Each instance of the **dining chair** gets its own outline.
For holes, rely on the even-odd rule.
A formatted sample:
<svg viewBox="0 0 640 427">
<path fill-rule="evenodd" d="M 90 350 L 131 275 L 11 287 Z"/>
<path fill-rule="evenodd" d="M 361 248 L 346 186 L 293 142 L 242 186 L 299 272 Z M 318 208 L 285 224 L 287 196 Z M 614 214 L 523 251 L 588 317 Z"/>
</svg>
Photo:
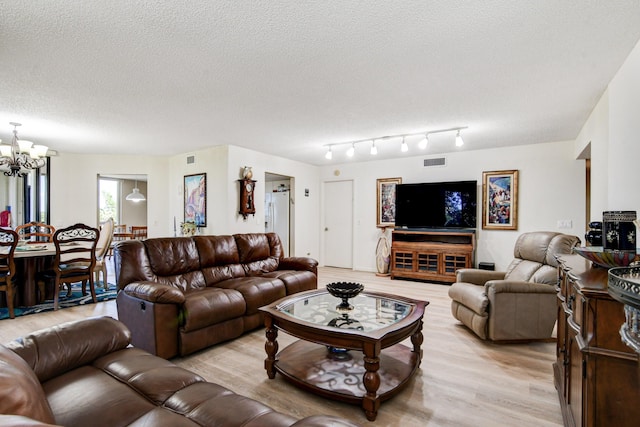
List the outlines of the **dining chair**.
<svg viewBox="0 0 640 427">
<path fill-rule="evenodd" d="M 5 292 L 6 296 L 6 303 L 9 313 L 10 318 L 15 318 L 14 309 L 14 295 L 13 280 L 12 280 L 16 270 L 14 260 L 14 255 L 19 239 L 18 234 L 12 230 L 8 229 L 0 229 L 0 292 Z"/>
<path fill-rule="evenodd" d="M 59 295 L 61 286 L 68 285 L 68 294 L 71 293 L 71 283 L 82 282 L 82 294 L 86 296 L 86 285 L 88 281 L 93 303 L 97 302 L 95 291 L 93 271 L 96 263 L 96 248 L 100 233 L 98 229 L 80 223 L 56 231 L 52 237 L 56 252 L 52 269 L 43 271 L 37 275 L 37 282 L 41 295 L 44 295 L 45 283 L 53 281 L 54 291 L 54 311 L 59 309 Z"/>
<path fill-rule="evenodd" d="M 133 237 L 131 238 L 138 240 L 143 240 L 147 238 L 147 226 L 131 226 L 131 233 Z"/>
<path fill-rule="evenodd" d="M 15 231 L 18 233 L 20 239 L 29 241 L 26 243 L 35 243 L 52 242 L 52 237 L 56 230 L 54 226 L 41 222 L 33 221 L 31 222 L 17 226 Z"/>
<path fill-rule="evenodd" d="M 114 224 L 113 234 L 112 241 L 108 250 L 107 257 L 111 259 L 115 242 L 126 240 L 130 237 L 127 232 L 127 224 Z"/>
<path fill-rule="evenodd" d="M 100 236 L 96 248 L 96 264 L 94 268 L 95 283 L 99 282 L 100 277 L 100 273 L 102 273 L 103 283 L 103 287 L 106 291 L 109 287 L 107 280 L 107 267 L 106 260 L 107 254 L 111 247 L 113 236 L 114 222 L 113 218 L 110 218 L 102 224 L 100 231 Z"/>
</svg>

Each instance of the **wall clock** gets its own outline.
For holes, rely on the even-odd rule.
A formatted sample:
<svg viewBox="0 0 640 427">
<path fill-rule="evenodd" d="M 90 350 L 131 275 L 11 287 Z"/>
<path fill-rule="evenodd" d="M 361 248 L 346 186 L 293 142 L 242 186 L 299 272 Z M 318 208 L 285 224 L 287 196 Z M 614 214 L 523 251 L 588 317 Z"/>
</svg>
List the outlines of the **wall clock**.
<svg viewBox="0 0 640 427">
<path fill-rule="evenodd" d="M 254 195 L 255 187 L 255 180 L 247 179 L 240 179 L 238 181 L 240 185 L 240 201 L 239 212 L 245 220 L 249 214 L 255 215 Z"/>
</svg>

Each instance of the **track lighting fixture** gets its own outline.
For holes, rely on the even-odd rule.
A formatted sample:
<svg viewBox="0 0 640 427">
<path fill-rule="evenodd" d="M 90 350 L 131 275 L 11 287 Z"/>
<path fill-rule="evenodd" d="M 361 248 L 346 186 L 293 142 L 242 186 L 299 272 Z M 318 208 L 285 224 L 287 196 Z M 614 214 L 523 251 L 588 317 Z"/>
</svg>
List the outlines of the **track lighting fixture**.
<svg viewBox="0 0 640 427">
<path fill-rule="evenodd" d="M 401 138 L 401 152 L 406 152 L 410 149 L 407 143 L 406 137 L 415 137 L 420 136 L 421 138 L 418 144 L 418 147 L 423 150 L 427 148 L 429 144 L 429 136 L 437 133 L 456 132 L 455 141 L 455 145 L 458 147 L 464 146 L 464 142 L 460 134 L 461 130 L 467 129 L 469 127 L 466 126 L 462 127 L 458 127 L 412 133 L 394 135 L 390 135 L 379 137 L 360 140 L 343 142 L 325 145 L 327 148 L 325 155 L 326 160 L 331 160 L 333 155 L 332 150 L 333 146 L 350 145 L 345 154 L 349 157 L 353 157 L 355 154 L 355 150 L 356 144 L 367 143 L 371 142 L 370 155 L 378 155 L 378 150 L 376 142 L 385 142 L 391 140 L 397 141 L 397 138 Z"/>
</svg>

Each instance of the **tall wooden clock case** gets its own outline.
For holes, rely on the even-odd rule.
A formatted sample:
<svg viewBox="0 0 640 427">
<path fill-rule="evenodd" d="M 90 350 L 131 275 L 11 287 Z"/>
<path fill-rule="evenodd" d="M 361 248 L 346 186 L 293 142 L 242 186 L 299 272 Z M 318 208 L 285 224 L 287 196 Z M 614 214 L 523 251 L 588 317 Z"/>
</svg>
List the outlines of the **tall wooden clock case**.
<svg viewBox="0 0 640 427">
<path fill-rule="evenodd" d="M 240 179 L 238 181 L 240 185 L 240 199 L 239 214 L 243 216 L 245 220 L 249 214 L 254 215 L 256 211 L 255 208 L 254 199 L 255 185 L 256 181 L 248 178 Z"/>
</svg>

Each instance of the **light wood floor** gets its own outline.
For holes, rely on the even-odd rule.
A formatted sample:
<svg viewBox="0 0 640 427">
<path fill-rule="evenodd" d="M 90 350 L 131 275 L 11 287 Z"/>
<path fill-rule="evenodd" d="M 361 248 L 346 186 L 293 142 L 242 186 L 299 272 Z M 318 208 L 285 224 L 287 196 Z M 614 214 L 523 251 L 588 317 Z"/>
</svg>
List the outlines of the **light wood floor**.
<svg viewBox="0 0 640 427">
<path fill-rule="evenodd" d="M 262 402 L 277 410 L 299 417 L 322 413 L 338 415 L 365 425 L 390 426 L 536 426 L 562 426 L 562 418 L 552 376 L 552 365 L 555 355 L 555 343 L 500 345 L 483 342 L 458 323 L 450 314 L 450 301 L 447 294 L 448 286 L 378 277 L 374 274 L 333 268 L 321 268 L 319 274 L 319 288 L 333 281 L 353 281 L 363 283 L 367 290 L 393 293 L 430 302 L 424 317 L 423 362 L 415 378 L 403 392 L 382 404 L 376 422 L 368 422 L 359 407 L 324 399 L 294 387 L 278 375 L 270 381 L 264 370 L 264 330 L 258 330 L 231 341 L 183 358 L 176 358 L 174 362 L 234 391 Z M 25 333 L 54 324 L 83 317 L 105 315 L 117 317 L 115 301 L 95 304 L 0 321 L 0 342 L 6 342 Z M 281 349 L 294 340 L 281 332 L 278 339 Z"/>
</svg>

